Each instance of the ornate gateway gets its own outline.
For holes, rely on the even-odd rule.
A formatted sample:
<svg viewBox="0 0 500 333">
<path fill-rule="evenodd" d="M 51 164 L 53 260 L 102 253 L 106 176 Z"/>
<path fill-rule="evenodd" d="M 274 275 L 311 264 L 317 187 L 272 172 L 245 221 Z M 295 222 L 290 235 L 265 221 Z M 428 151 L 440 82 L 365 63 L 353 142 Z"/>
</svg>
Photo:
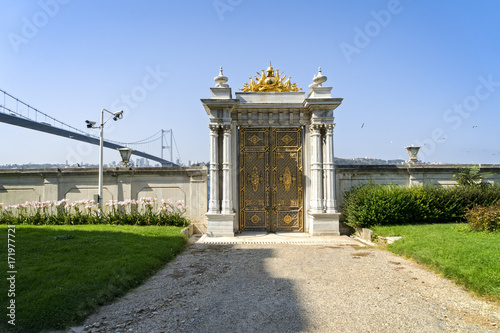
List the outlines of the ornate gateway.
<svg viewBox="0 0 500 333">
<path fill-rule="evenodd" d="M 321 85 L 327 80 L 319 68 L 307 93 L 300 92 L 300 88 L 276 69 L 270 66 L 250 80 L 234 97 L 221 68 L 219 75 L 214 78 L 216 85 L 211 90 L 211 98 L 201 100 L 210 121 L 210 188 L 207 217 L 207 237 L 233 236 L 237 233 L 248 231 L 278 232 L 285 231 L 307 232 L 313 235 L 339 235 L 339 214 L 336 209 L 335 184 L 335 170 L 333 160 L 333 147 L 334 111 L 341 103 L 343 99 L 330 96 L 332 88 Z"/>
<path fill-rule="evenodd" d="M 292 128 L 241 128 L 239 139 L 240 154 L 239 163 L 240 212 L 239 217 L 241 231 L 303 231 L 303 209 L 302 164 L 302 127 Z"/>
</svg>

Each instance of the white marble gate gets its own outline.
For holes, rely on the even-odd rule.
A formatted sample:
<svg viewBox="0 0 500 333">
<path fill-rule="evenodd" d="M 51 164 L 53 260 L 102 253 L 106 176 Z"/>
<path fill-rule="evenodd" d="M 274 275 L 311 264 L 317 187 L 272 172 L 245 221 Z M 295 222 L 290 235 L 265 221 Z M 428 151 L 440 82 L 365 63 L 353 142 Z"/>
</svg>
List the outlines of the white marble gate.
<svg viewBox="0 0 500 333">
<path fill-rule="evenodd" d="M 232 236 L 236 233 L 250 230 L 271 231 L 303 231 L 315 235 L 339 235 L 339 219 L 335 199 L 335 170 L 333 160 L 333 147 L 334 111 L 341 103 L 343 99 L 330 96 L 332 88 L 321 86 L 327 79 L 319 70 L 305 97 L 297 86 L 270 65 L 261 75 L 243 86 L 234 99 L 221 68 L 219 76 L 215 77 L 216 86 L 211 88 L 212 98 L 201 100 L 209 118 L 211 144 L 210 161 L 210 200 L 207 215 L 207 236 Z M 244 153 L 248 146 L 248 152 L 256 152 L 255 158 L 268 159 L 269 165 L 256 163 L 250 169 L 246 169 Z M 255 142 L 243 143 L 241 133 L 252 132 L 257 133 L 267 132 L 267 137 L 257 135 L 246 138 Z M 292 143 L 294 134 L 300 135 L 300 142 Z M 278 160 L 282 156 L 288 156 L 288 162 Z M 277 133 L 282 133 L 281 139 L 276 138 Z"/>
</svg>

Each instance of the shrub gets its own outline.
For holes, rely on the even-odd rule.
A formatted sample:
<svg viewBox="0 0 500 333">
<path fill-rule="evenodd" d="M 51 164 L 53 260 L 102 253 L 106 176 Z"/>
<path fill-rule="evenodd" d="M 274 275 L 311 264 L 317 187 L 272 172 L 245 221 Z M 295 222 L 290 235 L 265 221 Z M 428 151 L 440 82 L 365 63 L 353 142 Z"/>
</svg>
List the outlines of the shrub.
<svg viewBox="0 0 500 333">
<path fill-rule="evenodd" d="M 476 205 L 471 209 L 468 209 L 465 215 L 465 217 L 471 229 L 478 231 L 500 231 L 500 201 L 495 204 L 487 207 Z"/>
<path fill-rule="evenodd" d="M 459 186 L 446 188 L 429 185 L 411 187 L 392 185 L 378 185 L 370 183 L 352 189 L 345 193 L 343 211 L 347 225 L 356 228 L 368 228 L 374 225 L 430 224 L 435 223 L 450 223 L 463 221 L 466 210 L 477 204 L 485 206 L 489 206 L 500 200 L 500 185 L 494 185 L 486 187 L 476 186 Z"/>
</svg>

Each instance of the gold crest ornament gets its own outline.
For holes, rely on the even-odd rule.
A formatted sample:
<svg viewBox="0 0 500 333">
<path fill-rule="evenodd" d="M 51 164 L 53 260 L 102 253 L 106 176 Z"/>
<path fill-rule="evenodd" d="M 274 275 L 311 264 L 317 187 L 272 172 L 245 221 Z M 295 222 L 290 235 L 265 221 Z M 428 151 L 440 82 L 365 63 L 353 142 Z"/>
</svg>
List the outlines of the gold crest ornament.
<svg viewBox="0 0 500 333">
<path fill-rule="evenodd" d="M 296 83 L 291 83 L 291 77 L 286 78 L 286 74 L 280 74 L 278 69 L 274 70 L 270 63 L 270 64 L 266 71 L 262 70 L 261 74 L 257 73 L 261 77 L 254 76 L 255 80 L 250 76 L 250 82 L 244 84 L 243 88 L 238 89 L 243 92 L 291 92 L 289 91 L 297 92 L 303 89 L 302 88 L 298 88 Z"/>
</svg>

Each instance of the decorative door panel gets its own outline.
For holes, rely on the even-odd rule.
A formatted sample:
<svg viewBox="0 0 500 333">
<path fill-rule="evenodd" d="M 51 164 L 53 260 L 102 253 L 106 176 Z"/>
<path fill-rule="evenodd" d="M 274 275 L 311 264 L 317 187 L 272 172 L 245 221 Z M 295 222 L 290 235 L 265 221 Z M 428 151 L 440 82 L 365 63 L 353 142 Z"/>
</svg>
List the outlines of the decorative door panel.
<svg viewBox="0 0 500 333">
<path fill-rule="evenodd" d="M 240 132 L 240 191 L 240 221 L 243 222 L 242 229 L 247 230 L 270 230 L 270 171 L 269 136 L 269 128 L 253 128 L 251 129 L 242 129 Z"/>
<path fill-rule="evenodd" d="M 272 148 L 272 159 L 273 163 L 272 172 L 272 221 L 274 230 L 279 231 L 287 230 L 302 231 L 302 202 L 303 198 L 302 191 L 302 132 L 301 128 L 274 128 L 272 132 L 274 144 Z"/>
<path fill-rule="evenodd" d="M 245 231 L 303 231 L 302 214 L 302 128 L 298 128 L 240 128 L 240 139 L 239 179 L 240 187 L 240 230 Z"/>
</svg>

